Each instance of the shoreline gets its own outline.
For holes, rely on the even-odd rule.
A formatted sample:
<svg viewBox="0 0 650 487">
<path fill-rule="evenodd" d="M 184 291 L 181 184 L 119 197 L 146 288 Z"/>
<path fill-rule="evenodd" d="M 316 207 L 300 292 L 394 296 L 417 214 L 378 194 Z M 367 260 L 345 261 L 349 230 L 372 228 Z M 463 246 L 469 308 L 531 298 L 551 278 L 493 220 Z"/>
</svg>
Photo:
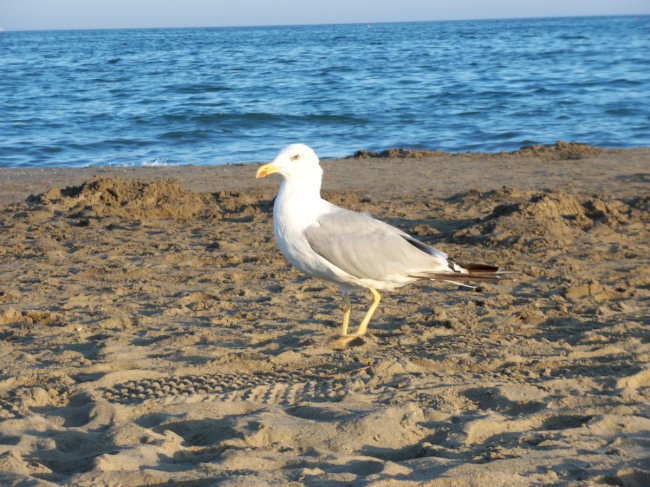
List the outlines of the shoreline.
<svg viewBox="0 0 650 487">
<path fill-rule="evenodd" d="M 412 190 L 433 191 L 443 196 L 470 189 L 497 189 L 504 185 L 518 185 L 520 180 L 524 187 L 541 187 L 546 180 L 549 187 L 587 187 L 607 178 L 633 181 L 633 176 L 647 171 L 647 162 L 650 157 L 650 148 L 643 147 L 631 149 L 605 149 L 577 144 L 585 149 L 573 152 L 556 148 L 556 146 L 537 146 L 504 153 L 441 153 L 392 149 L 382 152 L 388 155 L 376 157 L 366 151 L 359 151 L 365 156 L 321 160 L 325 172 L 323 188 L 371 192 L 379 181 L 382 191 L 397 192 Z M 178 179 L 183 186 L 198 192 L 224 191 L 230 189 L 248 189 L 278 185 L 275 181 L 256 181 L 254 175 L 256 169 L 261 163 L 238 163 L 227 165 L 205 165 L 122 167 L 95 166 L 80 168 L 55 167 L 41 168 L 0 168 L 0 181 L 3 185 L 0 204 L 20 201 L 25 190 L 35 195 L 54 186 L 78 185 L 94 177 L 119 177 L 149 181 L 164 178 Z M 394 183 L 396 175 L 400 179 L 417 171 L 420 175 L 404 184 Z M 465 177 L 459 181 L 459 166 L 465 169 Z M 369 177 L 373 178 L 372 185 L 363 183 Z"/>
</svg>

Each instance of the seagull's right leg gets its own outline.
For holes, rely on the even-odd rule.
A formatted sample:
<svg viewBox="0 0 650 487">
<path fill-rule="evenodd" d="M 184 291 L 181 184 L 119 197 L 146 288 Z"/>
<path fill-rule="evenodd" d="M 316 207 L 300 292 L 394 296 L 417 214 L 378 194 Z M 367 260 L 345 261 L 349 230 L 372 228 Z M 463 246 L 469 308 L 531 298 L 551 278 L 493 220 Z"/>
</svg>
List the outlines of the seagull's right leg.
<svg viewBox="0 0 650 487">
<path fill-rule="evenodd" d="M 357 338 L 357 335 L 348 335 L 349 319 L 351 311 L 351 305 L 349 295 L 347 292 L 343 292 L 344 304 L 344 313 L 340 336 L 332 337 L 328 340 L 330 348 L 339 349 L 345 348 L 347 344 Z"/>
</svg>

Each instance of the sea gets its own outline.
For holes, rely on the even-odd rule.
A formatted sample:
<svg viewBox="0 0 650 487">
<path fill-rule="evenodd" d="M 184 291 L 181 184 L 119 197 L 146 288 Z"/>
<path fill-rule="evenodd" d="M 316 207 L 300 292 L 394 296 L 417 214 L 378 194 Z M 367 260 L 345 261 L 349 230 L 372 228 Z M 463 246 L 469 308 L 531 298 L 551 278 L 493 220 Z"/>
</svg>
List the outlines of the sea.
<svg viewBox="0 0 650 487">
<path fill-rule="evenodd" d="M 650 16 L 632 16 L 256 27 L 0 32 L 0 167 L 207 165 L 268 161 L 286 144 L 300 142 L 312 146 L 322 158 L 345 157 L 361 149 L 376 151 L 394 147 L 463 152 L 512 151 L 531 144 L 551 144 L 560 139 L 613 148 L 650 146 Z"/>
</svg>

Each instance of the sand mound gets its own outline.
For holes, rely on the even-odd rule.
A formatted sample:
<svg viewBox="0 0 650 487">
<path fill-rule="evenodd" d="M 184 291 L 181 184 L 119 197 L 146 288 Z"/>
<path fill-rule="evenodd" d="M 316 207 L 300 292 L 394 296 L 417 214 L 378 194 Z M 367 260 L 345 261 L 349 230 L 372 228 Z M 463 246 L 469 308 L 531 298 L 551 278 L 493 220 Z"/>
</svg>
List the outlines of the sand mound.
<svg viewBox="0 0 650 487">
<path fill-rule="evenodd" d="M 426 149 L 420 150 L 405 148 L 390 148 L 379 152 L 374 151 L 360 150 L 355 152 L 352 157 L 357 159 L 378 158 L 422 158 L 445 155 L 449 155 L 450 153 L 437 150 L 435 151 L 431 151 Z"/>
<path fill-rule="evenodd" d="M 263 214 L 268 214 L 272 213 L 273 200 L 270 196 L 265 194 L 258 190 L 252 190 L 247 192 L 231 191 L 223 191 L 212 194 L 213 201 L 217 206 L 222 217 L 231 221 L 250 221 L 256 216 Z"/>
<path fill-rule="evenodd" d="M 571 142 L 559 141 L 552 145 L 538 145 L 526 146 L 517 151 L 510 153 L 517 156 L 532 157 L 547 160 L 578 160 L 605 152 L 607 149 L 591 146 L 586 144 Z"/>
<path fill-rule="evenodd" d="M 529 157 L 547 161 L 554 160 L 577 160 L 596 155 L 613 150 L 596 147 L 581 143 L 560 141 L 549 145 L 537 145 L 525 146 L 516 151 L 491 154 L 466 152 L 467 153 L 455 153 L 436 150 L 432 151 L 425 149 L 420 150 L 408 148 L 390 148 L 379 152 L 375 151 L 360 150 L 355 152 L 352 157 L 356 159 L 381 158 L 404 159 L 409 158 L 416 159 L 440 156 L 452 157 L 452 156 L 475 157 L 482 159 L 506 157 Z"/>
<path fill-rule="evenodd" d="M 496 202 L 502 201 L 505 196 L 510 195 L 511 201 L 497 204 L 490 213 L 478 223 L 458 232 L 454 237 L 461 240 L 468 237 L 494 245 L 504 245 L 542 243 L 569 243 L 585 233 L 607 228 L 610 232 L 618 229 L 630 219 L 629 215 L 632 210 L 629 204 L 618 200 L 606 201 L 597 197 L 582 199 L 577 196 L 557 191 L 516 195 L 506 190 L 487 193 L 485 197 Z M 463 202 L 474 200 L 476 195 L 468 193 Z"/>
<path fill-rule="evenodd" d="M 131 220 L 166 219 L 182 219 L 191 218 L 206 212 L 209 198 L 182 188 L 177 180 L 167 180 L 152 182 L 128 181 L 118 178 L 94 178 L 78 186 L 67 187 L 63 189 L 53 188 L 44 193 L 29 198 L 28 202 L 39 204 L 57 211 L 62 211 L 71 218 L 87 219 L 114 216 Z"/>
</svg>

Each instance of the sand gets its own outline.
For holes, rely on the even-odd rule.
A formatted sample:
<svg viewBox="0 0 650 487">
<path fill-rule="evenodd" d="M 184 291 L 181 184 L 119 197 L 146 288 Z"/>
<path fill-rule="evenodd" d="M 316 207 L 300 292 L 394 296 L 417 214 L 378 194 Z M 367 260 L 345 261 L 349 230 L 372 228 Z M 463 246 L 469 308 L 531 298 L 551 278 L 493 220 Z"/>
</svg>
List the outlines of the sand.
<svg viewBox="0 0 650 487">
<path fill-rule="evenodd" d="M 562 143 L 505 154 L 454 154 L 396 151 L 325 162 L 324 193 L 335 203 L 371 213 L 462 260 L 499 264 L 518 273 L 516 282 L 482 285 L 474 291 L 427 281 L 386 294 L 363 343 L 341 351 L 328 349 L 326 340 L 338 331 L 343 307 L 336 286 L 303 276 L 288 265 L 275 245 L 272 229 L 272 203 L 280 178 L 255 181 L 256 166 L 53 169 L 1 169 L 0 176 L 0 483 L 4 485 L 291 485 L 597 485 L 650 486 L 649 206 L 650 148 L 609 151 Z M 352 321 L 360 320 L 371 296 L 362 293 L 354 296 Z"/>
</svg>

